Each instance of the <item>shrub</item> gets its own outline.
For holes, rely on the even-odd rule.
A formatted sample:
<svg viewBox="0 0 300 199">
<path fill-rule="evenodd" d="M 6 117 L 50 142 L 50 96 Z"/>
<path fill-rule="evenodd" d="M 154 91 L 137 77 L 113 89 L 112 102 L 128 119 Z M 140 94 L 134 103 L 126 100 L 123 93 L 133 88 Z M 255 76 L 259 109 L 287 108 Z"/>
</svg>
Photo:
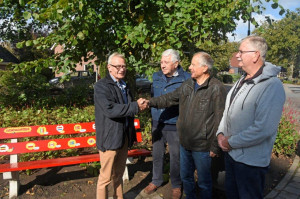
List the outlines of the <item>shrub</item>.
<svg viewBox="0 0 300 199">
<path fill-rule="evenodd" d="M 231 74 L 232 78 L 233 78 L 233 82 L 236 82 L 239 78 L 240 80 L 241 75 L 239 74 Z"/>
<path fill-rule="evenodd" d="M 64 106 L 71 107 L 73 106 L 82 107 L 93 104 L 93 85 L 90 84 L 86 82 L 82 82 L 82 84 L 78 84 L 78 85 L 67 88 L 61 91 L 56 95 L 51 95 L 48 106 L 53 107 Z"/>
<path fill-rule="evenodd" d="M 293 81 L 291 80 L 283 80 L 283 83 L 288 84 L 293 84 Z"/>
<path fill-rule="evenodd" d="M 142 133 L 143 138 L 143 142 L 144 146 L 148 145 L 152 145 L 152 125 L 151 112 L 149 109 L 138 114 L 138 117 L 140 121 Z"/>
<path fill-rule="evenodd" d="M 0 106 L 11 106 L 20 107 L 25 106 L 31 104 L 37 104 L 44 103 L 44 101 L 49 94 L 48 90 L 49 86 L 47 84 L 47 78 L 40 74 L 30 73 L 32 74 L 25 74 L 15 73 L 12 71 L 0 71 Z"/>
<path fill-rule="evenodd" d="M 218 79 L 224 83 L 227 84 L 235 83 L 241 76 L 240 74 L 221 74 L 217 76 Z"/>
<path fill-rule="evenodd" d="M 219 77 L 220 81 L 221 81 L 226 84 L 227 83 L 233 83 L 233 79 L 231 75 L 225 74 L 221 74 L 223 75 L 219 75 Z"/>
<path fill-rule="evenodd" d="M 282 155 L 289 156 L 294 154 L 295 152 L 297 143 L 300 137 L 299 132 L 298 134 L 299 127 L 299 123 L 297 120 L 300 116 L 299 112 L 298 111 L 294 109 L 293 103 L 289 100 L 288 100 L 284 107 L 281 119 L 279 124 L 277 137 L 276 138 L 274 146 L 273 151 L 276 155 Z"/>
<path fill-rule="evenodd" d="M 50 108 L 62 106 L 66 106 L 70 107 L 74 106 L 81 107 L 93 104 L 93 85 L 87 82 L 81 82 L 81 84 L 65 89 L 57 93 L 50 89 L 51 88 L 45 75 L 34 73 L 23 74 L 19 73 L 15 73 L 12 71 L 0 71 L 0 107 L 13 107 L 19 109 L 23 109 L 23 107 L 30 107 L 41 108 L 45 107 Z"/>
<path fill-rule="evenodd" d="M 150 144 L 152 147 L 152 128 L 151 109 L 147 109 L 147 110 L 141 112 L 135 117 L 139 118 L 140 122 L 143 139 L 142 145 L 144 146 L 142 147 L 148 147 Z M 140 93 L 136 95 L 138 100 L 139 97 L 140 98 L 150 99 L 150 93 Z"/>
<path fill-rule="evenodd" d="M 43 108 L 38 109 L 34 108 L 25 108 L 21 110 L 17 110 L 11 107 L 9 108 L 4 108 L 0 110 L 0 117 L 2 118 L 0 121 L 0 127 L 6 127 L 29 126 L 39 125 L 56 124 L 71 123 L 82 122 L 89 122 L 95 120 L 94 110 L 94 106 L 87 106 L 83 108 L 73 107 L 59 107 L 51 109 Z"/>
</svg>

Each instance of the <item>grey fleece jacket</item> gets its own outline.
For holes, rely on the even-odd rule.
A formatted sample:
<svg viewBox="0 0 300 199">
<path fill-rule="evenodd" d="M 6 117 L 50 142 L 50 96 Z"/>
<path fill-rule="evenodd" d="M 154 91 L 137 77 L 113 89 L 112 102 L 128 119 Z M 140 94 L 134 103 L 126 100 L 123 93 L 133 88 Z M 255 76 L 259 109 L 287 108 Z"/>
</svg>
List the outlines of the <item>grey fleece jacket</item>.
<svg viewBox="0 0 300 199">
<path fill-rule="evenodd" d="M 228 141 L 232 149 L 229 154 L 234 160 L 251 166 L 265 167 L 269 165 L 271 157 L 272 148 L 276 138 L 278 125 L 280 120 L 285 100 L 285 94 L 283 86 L 280 80 L 276 77 L 281 68 L 266 62 L 261 75 L 253 79 L 253 82 L 249 84 L 244 83 L 230 104 L 230 98 L 233 91 L 240 82 L 242 78 L 232 87 L 227 96 L 224 113 L 217 132 L 217 135 L 222 132 L 226 136 L 230 136 Z"/>
</svg>

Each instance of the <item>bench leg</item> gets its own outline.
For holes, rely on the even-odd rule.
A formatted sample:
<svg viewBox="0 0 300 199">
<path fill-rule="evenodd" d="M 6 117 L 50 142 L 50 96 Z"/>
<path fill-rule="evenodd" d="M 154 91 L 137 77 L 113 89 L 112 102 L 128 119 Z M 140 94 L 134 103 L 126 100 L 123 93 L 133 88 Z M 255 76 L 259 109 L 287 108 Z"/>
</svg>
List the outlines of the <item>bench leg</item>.
<svg viewBox="0 0 300 199">
<path fill-rule="evenodd" d="M 123 177 L 123 181 L 128 180 L 129 180 L 128 167 L 127 166 L 128 164 L 132 164 L 133 162 L 133 158 L 132 157 L 128 157 L 126 161 L 126 165 L 124 173 L 122 179 Z"/>
<path fill-rule="evenodd" d="M 15 172 L 7 172 L 3 173 L 3 179 L 8 179 L 9 181 L 9 198 L 17 197 L 18 195 L 18 193 L 20 185 L 19 176 L 19 172 L 17 171 Z"/>
<path fill-rule="evenodd" d="M 19 180 L 10 180 L 9 183 L 9 197 L 10 199 L 13 198 L 17 197 L 18 195 L 19 188 L 20 184 Z"/>
<path fill-rule="evenodd" d="M 9 179 L 9 198 L 17 197 L 20 185 L 19 176 L 19 171 L 15 171 L 11 172 L 7 172 L 3 173 L 3 179 Z M 18 155 L 16 154 L 12 155 L 10 155 L 10 164 L 17 164 L 18 162 Z M 16 143 L 19 141 L 16 139 L 11 139 L 11 143 Z"/>
<path fill-rule="evenodd" d="M 123 181 L 128 180 L 129 180 L 128 169 L 127 165 L 126 165 L 124 173 L 122 179 L 123 177 Z"/>
</svg>

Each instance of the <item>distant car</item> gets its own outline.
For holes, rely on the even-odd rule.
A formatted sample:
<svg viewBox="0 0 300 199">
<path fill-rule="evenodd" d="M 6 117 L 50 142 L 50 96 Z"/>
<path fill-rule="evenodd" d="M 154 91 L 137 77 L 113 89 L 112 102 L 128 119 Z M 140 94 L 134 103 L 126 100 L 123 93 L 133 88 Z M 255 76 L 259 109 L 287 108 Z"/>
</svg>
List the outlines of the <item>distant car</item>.
<svg viewBox="0 0 300 199">
<path fill-rule="evenodd" d="M 52 86 L 56 88 L 63 89 L 71 87 L 77 85 L 86 83 L 87 84 L 91 84 L 91 85 L 96 82 L 96 73 L 91 73 L 88 71 L 74 71 L 76 72 L 71 72 L 65 75 L 67 76 L 67 77 L 65 81 L 61 82 L 61 78 L 63 77 L 56 77 L 50 80 L 49 83 Z M 100 79 L 99 76 L 98 79 Z"/>
<path fill-rule="evenodd" d="M 146 76 L 142 75 L 136 75 L 136 88 L 141 91 L 149 91 L 150 93 L 151 89 L 152 83 L 150 82 Z"/>
</svg>

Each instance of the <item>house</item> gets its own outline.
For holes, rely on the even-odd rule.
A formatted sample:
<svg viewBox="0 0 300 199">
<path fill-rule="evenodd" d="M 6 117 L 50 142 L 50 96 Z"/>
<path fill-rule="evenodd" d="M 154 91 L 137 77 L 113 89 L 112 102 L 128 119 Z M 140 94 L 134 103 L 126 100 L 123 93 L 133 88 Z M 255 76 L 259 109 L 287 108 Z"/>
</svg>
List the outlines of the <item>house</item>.
<svg viewBox="0 0 300 199">
<path fill-rule="evenodd" d="M 87 66 L 91 66 L 93 67 L 93 71 L 97 73 L 98 74 L 97 72 L 98 68 L 96 64 L 95 63 L 96 59 L 97 61 L 97 57 L 96 57 L 92 60 L 90 60 L 86 62 L 84 61 L 84 57 L 82 57 L 82 61 L 81 62 L 76 64 L 76 66 L 75 70 L 78 71 L 83 71 L 88 70 Z M 55 46 L 55 45 L 51 48 L 54 48 L 54 53 L 57 54 L 64 52 L 63 51 L 63 47 L 64 46 L 60 45 Z M 55 77 L 59 77 L 63 75 L 63 73 L 55 73 Z M 94 54 L 92 53 L 92 52 L 88 54 L 90 55 Z"/>
<path fill-rule="evenodd" d="M 236 53 L 233 53 L 231 58 L 230 61 L 230 68 L 228 72 L 230 74 L 243 74 L 243 70 L 238 66 L 238 61 L 236 57 L 236 54 L 239 52 L 234 52 Z"/>
<path fill-rule="evenodd" d="M 0 59 L 4 60 L 1 62 L 0 63 L 0 70 L 5 70 L 8 65 L 12 63 L 19 63 L 19 60 L 9 51 L 5 48 L 0 45 Z"/>
</svg>

